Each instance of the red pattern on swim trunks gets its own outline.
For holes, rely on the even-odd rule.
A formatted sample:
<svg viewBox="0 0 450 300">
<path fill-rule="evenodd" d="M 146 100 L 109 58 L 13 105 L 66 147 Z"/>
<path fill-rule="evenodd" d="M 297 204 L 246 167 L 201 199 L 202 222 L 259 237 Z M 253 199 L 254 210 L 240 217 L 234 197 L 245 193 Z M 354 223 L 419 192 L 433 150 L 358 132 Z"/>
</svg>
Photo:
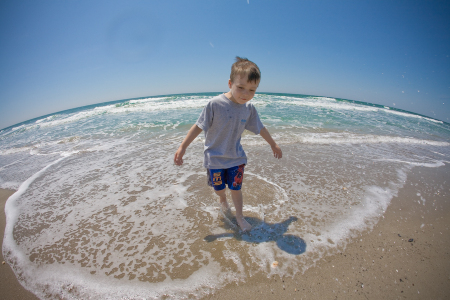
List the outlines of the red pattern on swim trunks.
<svg viewBox="0 0 450 300">
<path fill-rule="evenodd" d="M 236 187 L 238 185 L 242 185 L 243 177 L 244 168 L 245 164 L 239 166 L 235 176 L 234 179 L 233 183 L 233 187 Z"/>
</svg>

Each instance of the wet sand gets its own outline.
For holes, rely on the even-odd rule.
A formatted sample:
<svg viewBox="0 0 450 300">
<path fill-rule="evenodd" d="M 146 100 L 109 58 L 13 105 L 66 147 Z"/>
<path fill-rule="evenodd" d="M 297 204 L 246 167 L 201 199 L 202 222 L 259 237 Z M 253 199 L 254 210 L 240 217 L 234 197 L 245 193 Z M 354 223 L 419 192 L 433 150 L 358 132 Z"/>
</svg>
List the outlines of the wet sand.
<svg viewBox="0 0 450 300">
<path fill-rule="evenodd" d="M 22 286 L 18 281 L 9 265 L 6 263 L 3 264 L 4 260 L 2 252 L 0 255 L 0 259 L 2 263 L 0 266 L 0 298 L 7 300 L 13 299 L 22 300 L 34 300 L 38 299 L 36 296 L 24 288 Z M 6 201 L 15 191 L 9 190 L 0 189 L 0 235 L 2 246 L 3 244 L 3 239 L 6 222 L 5 212 L 4 210 Z"/>
<path fill-rule="evenodd" d="M 393 198 L 384 216 L 370 232 L 366 232 L 351 241 L 345 249 L 338 249 L 334 255 L 321 259 L 314 267 L 309 269 L 303 274 L 297 274 L 294 278 L 262 277 L 251 278 L 245 283 L 224 288 L 207 299 L 233 299 L 237 298 L 252 299 L 450 299 L 450 164 L 439 168 L 429 168 L 417 167 L 409 174 L 404 188 L 400 190 L 397 197 Z M 426 200 L 424 206 L 422 198 Z"/>
<path fill-rule="evenodd" d="M 293 277 L 280 278 L 276 276 L 269 278 L 261 275 L 250 278 L 245 283 L 231 284 L 209 296 L 205 299 L 232 299 L 236 298 L 253 299 L 425 299 L 450 299 L 450 165 L 438 168 L 416 167 L 409 175 L 404 187 L 392 201 L 384 216 L 371 231 L 360 234 L 349 243 L 345 249 L 336 249 L 335 254 L 324 258 L 317 262 L 316 266 L 309 269 L 303 274 L 298 274 Z M 2 299 L 37 299 L 34 295 L 22 287 L 18 282 L 8 264 L 2 264 L 0 268 L 0 291 Z M 13 191 L 0 190 L 1 215 L 0 220 L 2 242 L 5 223 L 4 204 Z"/>
</svg>

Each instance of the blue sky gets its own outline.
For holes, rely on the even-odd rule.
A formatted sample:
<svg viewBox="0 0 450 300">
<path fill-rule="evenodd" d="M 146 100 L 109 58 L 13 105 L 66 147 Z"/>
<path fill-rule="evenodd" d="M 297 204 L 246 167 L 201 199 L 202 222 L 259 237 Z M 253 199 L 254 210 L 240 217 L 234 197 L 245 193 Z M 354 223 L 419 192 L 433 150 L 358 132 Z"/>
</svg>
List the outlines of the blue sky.
<svg viewBox="0 0 450 300">
<path fill-rule="evenodd" d="M 450 1 L 349 1 L 280 1 L 235 0 L 155 1 L 61 1 L 18 1 L 2 0 L 0 6 L 0 129 L 42 115 L 85 105 L 129 98 L 166 94 L 198 92 L 226 92 L 230 69 L 236 55 L 247 57 L 257 63 L 263 73 L 258 91 L 305 94 L 344 98 L 392 106 L 450 122 Z"/>
</svg>

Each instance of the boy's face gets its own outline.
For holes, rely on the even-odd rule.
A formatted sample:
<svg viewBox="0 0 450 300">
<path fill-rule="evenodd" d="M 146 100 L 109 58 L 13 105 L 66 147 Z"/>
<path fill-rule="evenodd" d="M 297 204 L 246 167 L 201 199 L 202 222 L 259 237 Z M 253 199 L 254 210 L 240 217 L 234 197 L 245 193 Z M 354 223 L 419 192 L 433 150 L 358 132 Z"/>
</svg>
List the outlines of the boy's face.
<svg viewBox="0 0 450 300">
<path fill-rule="evenodd" d="M 259 81 L 255 82 L 256 81 L 247 81 L 247 76 L 236 75 L 233 83 L 230 78 L 228 85 L 230 89 L 230 93 L 227 93 L 227 97 L 232 101 L 238 104 L 244 104 L 252 99 L 259 85 Z"/>
</svg>

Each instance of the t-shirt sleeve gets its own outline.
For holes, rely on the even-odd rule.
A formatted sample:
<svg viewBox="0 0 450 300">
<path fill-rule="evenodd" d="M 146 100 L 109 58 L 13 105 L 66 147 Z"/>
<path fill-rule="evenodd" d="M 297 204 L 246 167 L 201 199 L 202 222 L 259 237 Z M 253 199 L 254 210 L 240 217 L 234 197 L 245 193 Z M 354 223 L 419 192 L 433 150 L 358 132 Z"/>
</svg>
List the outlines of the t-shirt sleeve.
<svg viewBox="0 0 450 300">
<path fill-rule="evenodd" d="M 200 128 L 206 133 L 210 127 L 211 126 L 214 114 L 213 113 L 212 104 L 210 101 L 203 109 L 203 110 L 198 119 L 196 123 L 196 125 Z"/>
<path fill-rule="evenodd" d="M 255 107 L 252 104 L 251 109 L 251 113 L 249 118 L 247 122 L 246 123 L 245 129 L 246 129 L 256 134 L 259 134 L 262 128 L 264 128 L 264 126 L 260 120 L 258 113 Z"/>
</svg>

